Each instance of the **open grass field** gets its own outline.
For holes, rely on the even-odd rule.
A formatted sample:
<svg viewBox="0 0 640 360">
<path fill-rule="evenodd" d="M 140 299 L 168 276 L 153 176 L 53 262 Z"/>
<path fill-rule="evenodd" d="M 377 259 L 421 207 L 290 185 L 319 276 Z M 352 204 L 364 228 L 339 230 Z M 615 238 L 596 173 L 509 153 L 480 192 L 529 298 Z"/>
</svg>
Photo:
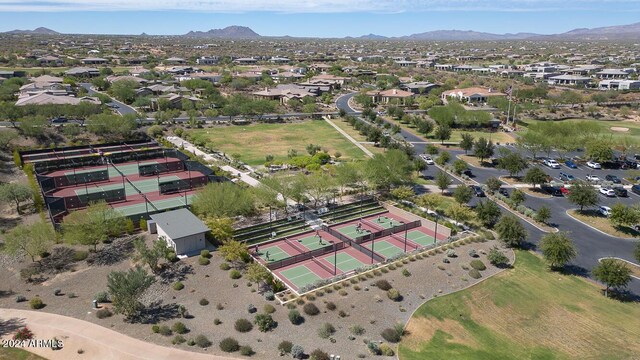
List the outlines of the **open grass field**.
<svg viewBox="0 0 640 360">
<path fill-rule="evenodd" d="M 362 135 L 356 130 L 346 121 L 342 118 L 336 118 L 332 119 L 333 123 L 357 141 L 360 142 L 364 142 L 363 146 L 373 153 L 384 153 L 385 149 L 380 147 L 373 146 L 372 144 L 364 143 L 367 142 L 366 137 Z"/>
<path fill-rule="evenodd" d="M 0 347 L 0 360 L 47 360 L 44 358 L 39 356 L 18 348 L 8 348 Z"/>
<path fill-rule="evenodd" d="M 341 159 L 365 159 L 365 154 L 336 130 L 323 120 L 309 120 L 304 122 L 279 124 L 256 124 L 237 126 L 228 126 L 191 130 L 187 132 L 196 139 L 201 139 L 211 144 L 217 149 L 233 156 L 239 155 L 240 160 L 250 165 L 260 165 L 265 163 L 265 156 L 270 154 L 274 156 L 275 161 L 286 160 L 289 149 L 296 149 L 299 155 L 307 154 L 305 147 L 309 144 L 316 144 L 327 150 L 333 157 L 337 151 L 342 155 Z"/>
<path fill-rule="evenodd" d="M 614 226 L 609 219 L 601 215 L 596 210 L 585 210 L 582 212 L 574 210 L 569 210 L 567 214 L 578 220 L 592 226 L 601 231 L 613 236 L 630 239 L 640 237 L 640 233 L 629 227 L 623 226 Z"/>
<path fill-rule="evenodd" d="M 493 360 L 500 359 L 634 359 L 640 352 L 640 306 L 636 303 L 625 303 L 607 298 L 602 295 L 598 286 L 582 278 L 550 272 L 544 262 L 533 253 L 517 250 L 515 267 L 468 289 L 431 300 L 421 306 L 412 317 L 408 325 L 408 334 L 399 346 L 399 359 L 404 360 L 445 359 Z"/>
<path fill-rule="evenodd" d="M 596 123 L 601 130 L 601 135 L 611 135 L 613 139 L 626 137 L 629 136 L 640 140 L 640 122 L 632 121 L 610 121 L 591 119 L 568 119 L 566 120 L 559 120 L 561 121 L 578 123 L 587 121 Z M 542 120 L 524 119 L 523 122 L 530 124 L 539 122 L 543 122 Z M 610 128 L 628 128 L 629 130 L 624 132 L 614 131 Z"/>
</svg>

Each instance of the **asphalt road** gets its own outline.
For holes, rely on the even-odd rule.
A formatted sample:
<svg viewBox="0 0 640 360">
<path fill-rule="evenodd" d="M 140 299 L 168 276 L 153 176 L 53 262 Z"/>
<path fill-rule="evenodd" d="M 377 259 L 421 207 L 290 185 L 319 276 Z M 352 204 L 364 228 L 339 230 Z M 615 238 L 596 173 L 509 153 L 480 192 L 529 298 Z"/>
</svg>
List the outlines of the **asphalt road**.
<svg viewBox="0 0 640 360">
<path fill-rule="evenodd" d="M 119 107 L 113 110 L 116 110 L 120 115 L 131 114 L 137 114 L 137 111 L 133 108 L 123 103 L 118 101 L 110 96 L 111 100 L 112 98 L 112 103 L 118 106 Z M 91 96 L 97 93 L 96 92 L 91 88 L 92 84 L 88 83 L 80 83 L 79 85 L 86 89 L 90 97 Z"/>
</svg>

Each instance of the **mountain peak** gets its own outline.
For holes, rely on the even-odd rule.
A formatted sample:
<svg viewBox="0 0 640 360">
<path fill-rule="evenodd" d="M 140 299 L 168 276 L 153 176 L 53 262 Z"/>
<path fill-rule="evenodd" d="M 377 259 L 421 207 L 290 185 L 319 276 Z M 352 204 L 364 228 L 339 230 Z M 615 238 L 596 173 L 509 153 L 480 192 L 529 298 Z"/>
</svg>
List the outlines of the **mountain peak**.
<svg viewBox="0 0 640 360">
<path fill-rule="evenodd" d="M 45 27 L 39 27 L 33 30 L 20 30 L 18 29 L 6 32 L 8 34 L 34 34 L 49 35 L 53 35 L 60 34 L 60 33 Z"/>
<path fill-rule="evenodd" d="M 248 27 L 242 26 L 232 25 L 234 26 L 229 26 L 222 29 L 212 29 L 206 32 L 200 31 L 190 31 L 183 36 L 189 37 L 202 38 L 213 38 L 236 39 L 252 39 L 261 37 L 261 36 Z"/>
</svg>

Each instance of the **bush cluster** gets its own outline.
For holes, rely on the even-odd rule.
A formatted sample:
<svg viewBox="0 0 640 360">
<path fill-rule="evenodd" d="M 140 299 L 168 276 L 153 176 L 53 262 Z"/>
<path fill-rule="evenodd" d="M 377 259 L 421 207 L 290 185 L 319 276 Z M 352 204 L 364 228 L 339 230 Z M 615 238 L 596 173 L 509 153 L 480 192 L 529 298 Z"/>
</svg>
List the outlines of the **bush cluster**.
<svg viewBox="0 0 640 360">
<path fill-rule="evenodd" d="M 479 279 L 481 277 L 481 273 L 476 269 L 471 269 L 468 273 L 470 277 L 472 277 L 474 279 Z"/>
<path fill-rule="evenodd" d="M 240 347 L 238 341 L 232 338 L 228 337 L 228 338 L 223 339 L 219 344 L 220 349 L 225 352 L 233 352 L 238 351 Z"/>
<path fill-rule="evenodd" d="M 393 301 L 401 301 L 402 299 L 402 297 L 398 290 L 394 288 L 392 288 L 388 290 L 387 293 L 388 298 L 392 300 Z"/>
<path fill-rule="evenodd" d="M 248 332 L 252 330 L 253 329 L 253 325 L 249 320 L 242 318 L 238 319 L 237 319 L 234 325 L 235 330 L 242 333 Z"/>
<path fill-rule="evenodd" d="M 178 281 L 173 284 L 173 289 L 177 291 L 179 291 L 183 289 L 184 288 L 184 284 L 182 282 Z"/>
<path fill-rule="evenodd" d="M 335 333 L 336 330 L 334 326 L 330 323 L 325 323 L 319 328 L 318 332 L 318 336 L 323 339 L 327 339 L 328 338 Z"/>
<path fill-rule="evenodd" d="M 293 345 L 290 341 L 283 340 L 285 341 L 281 341 L 279 345 L 278 344 L 278 349 L 280 352 L 285 354 L 290 353 Z"/>
<path fill-rule="evenodd" d="M 100 310 L 96 311 L 96 317 L 99 319 L 103 319 L 109 317 L 110 317 L 114 314 L 108 309 L 104 308 L 102 309 L 98 309 Z"/>
<path fill-rule="evenodd" d="M 288 317 L 290 321 L 293 325 L 297 325 L 301 324 L 304 320 L 304 319 L 298 311 L 299 310 L 294 309 L 291 309 L 288 314 Z"/>
<path fill-rule="evenodd" d="M 480 260 L 476 259 L 475 259 L 470 262 L 470 266 L 474 269 L 481 271 L 485 270 L 486 268 L 485 264 Z"/>
<path fill-rule="evenodd" d="M 184 334 L 188 332 L 189 330 L 184 323 L 180 322 L 175 322 L 177 323 L 174 323 L 171 329 L 172 329 L 172 331 L 178 334 Z"/>
<path fill-rule="evenodd" d="M 42 300 L 38 297 L 35 297 L 31 299 L 29 303 L 31 309 L 40 309 L 44 307 L 45 305 Z"/>
<path fill-rule="evenodd" d="M 390 283 L 386 280 L 385 279 L 381 279 L 377 281 L 375 283 L 378 288 L 384 291 L 387 291 L 391 289 L 392 287 Z"/>
<path fill-rule="evenodd" d="M 312 316 L 314 316 L 320 313 L 320 311 L 317 306 L 313 303 L 307 303 L 303 306 L 303 310 L 305 314 Z"/>
</svg>

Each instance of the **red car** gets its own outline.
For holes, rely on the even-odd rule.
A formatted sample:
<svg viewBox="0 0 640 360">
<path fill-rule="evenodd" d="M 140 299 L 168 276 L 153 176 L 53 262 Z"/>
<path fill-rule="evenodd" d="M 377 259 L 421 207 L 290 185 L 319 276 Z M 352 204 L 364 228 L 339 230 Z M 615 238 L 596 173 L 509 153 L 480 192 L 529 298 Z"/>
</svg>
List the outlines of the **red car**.
<svg viewBox="0 0 640 360">
<path fill-rule="evenodd" d="M 568 190 L 570 189 L 568 189 L 563 186 L 563 187 L 560 188 L 560 192 L 561 191 L 563 195 L 568 195 L 570 191 Z"/>
</svg>

